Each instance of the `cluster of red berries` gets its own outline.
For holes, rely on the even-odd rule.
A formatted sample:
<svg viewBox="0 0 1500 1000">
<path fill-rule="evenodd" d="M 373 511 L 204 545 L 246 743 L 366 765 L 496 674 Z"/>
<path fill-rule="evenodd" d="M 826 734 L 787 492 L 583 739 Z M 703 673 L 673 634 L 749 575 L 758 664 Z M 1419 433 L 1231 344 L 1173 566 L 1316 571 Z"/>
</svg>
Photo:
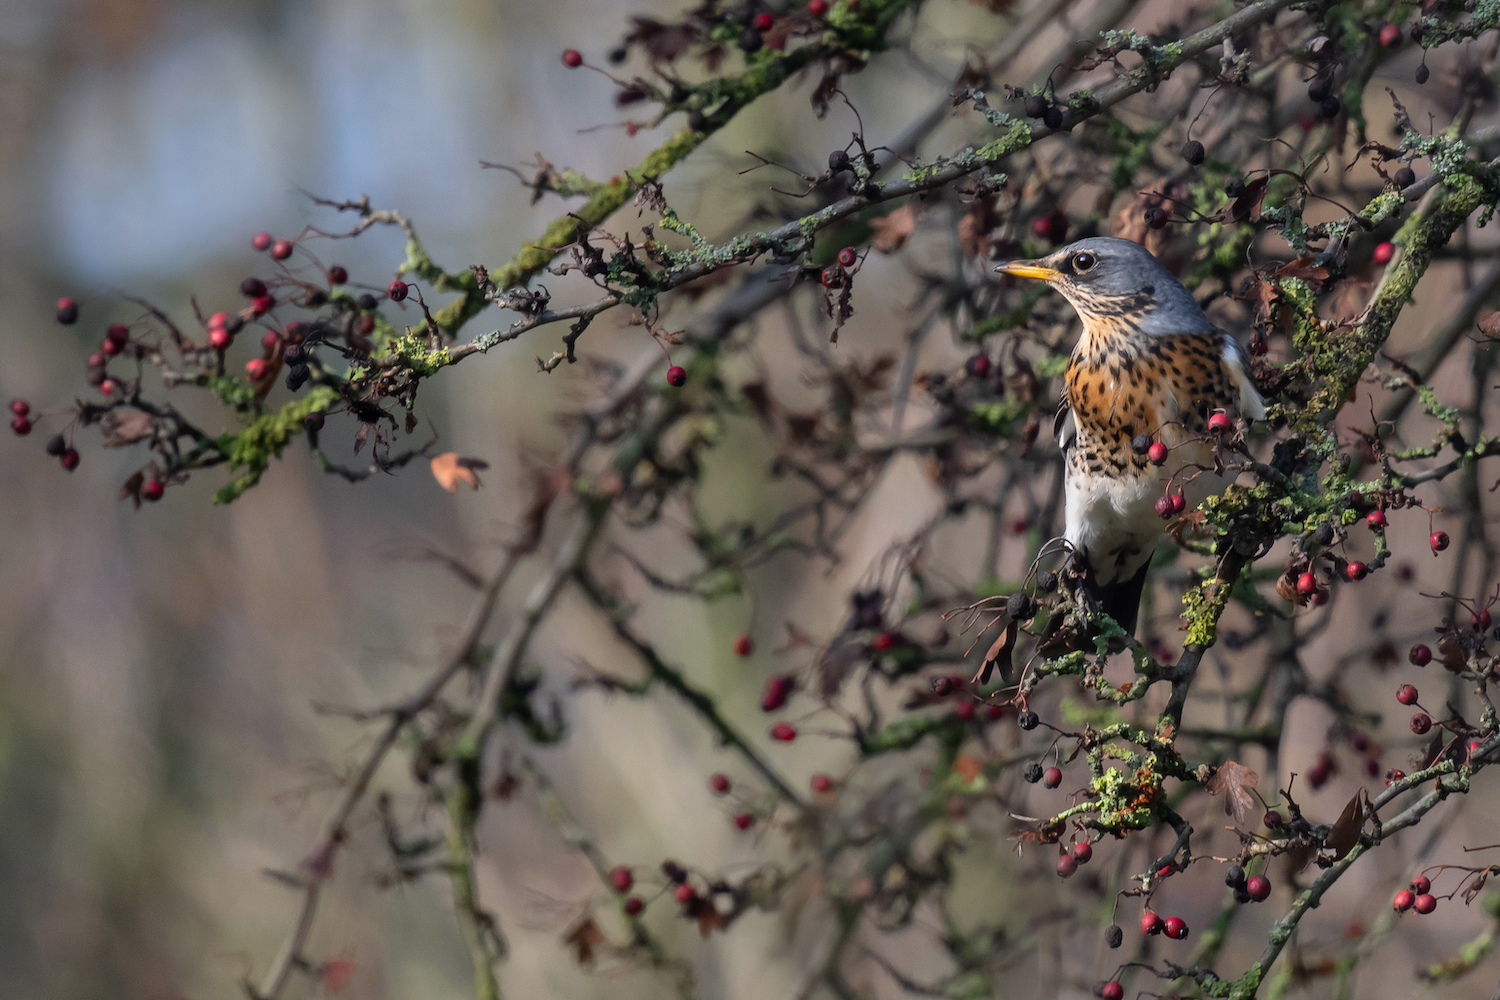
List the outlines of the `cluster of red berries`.
<svg viewBox="0 0 1500 1000">
<path fill-rule="evenodd" d="M 1142 914 L 1140 925 L 1142 933 L 1149 935 L 1164 934 L 1168 937 L 1177 940 L 1185 939 L 1189 933 L 1188 924 L 1181 918 L 1176 916 L 1163 918 L 1152 910 L 1146 909 Z"/>
<path fill-rule="evenodd" d="M 81 460 L 80 454 L 68 444 L 63 435 L 57 434 L 48 440 L 45 449 L 48 455 L 58 459 L 63 469 L 70 472 L 77 468 Z M 18 436 L 28 436 L 34 428 L 33 415 L 30 403 L 22 399 L 17 399 L 10 402 L 9 409 L 12 414 L 11 431 Z"/>
<path fill-rule="evenodd" d="M 1186 504 L 1185 496 L 1181 493 L 1165 494 L 1158 498 L 1155 504 L 1155 510 L 1158 516 L 1165 520 L 1181 514 L 1185 510 Z"/>
<path fill-rule="evenodd" d="M 1087 841 L 1074 843 L 1070 848 L 1065 847 L 1062 851 L 1056 864 L 1055 869 L 1058 875 L 1063 878 L 1071 877 L 1080 865 L 1088 864 L 1092 857 L 1092 846 Z M 1058 771 L 1058 781 L 1060 782 L 1062 772 Z M 1054 784 L 1047 787 L 1055 787 Z"/>
<path fill-rule="evenodd" d="M 11 429 L 17 436 L 28 436 L 33 428 L 33 424 L 30 418 L 31 410 L 29 403 L 24 400 L 18 399 L 12 401 L 9 407 L 12 414 Z"/>
<path fill-rule="evenodd" d="M 1414 908 L 1417 913 L 1425 915 L 1432 913 L 1436 908 L 1438 899 L 1430 893 L 1431 884 L 1429 879 L 1419 875 L 1410 882 L 1410 888 L 1398 891 L 1393 898 L 1393 908 L 1398 914 Z"/>
<path fill-rule="evenodd" d="M 731 789 L 730 779 L 722 773 L 716 773 L 710 776 L 709 785 L 712 792 L 717 795 L 727 795 Z M 740 830 L 746 830 L 753 826 L 755 821 L 754 814 L 744 811 L 739 811 L 732 816 L 733 823 Z"/>
<path fill-rule="evenodd" d="M 1262 902 L 1269 898 L 1272 888 L 1270 880 L 1264 875 L 1247 877 L 1242 867 L 1238 865 L 1232 865 L 1225 874 L 1225 882 L 1233 891 L 1236 902 L 1243 904 L 1251 902 Z M 1278 827 L 1280 818 L 1278 814 Z"/>
<path fill-rule="evenodd" d="M 838 252 L 835 264 L 823 268 L 819 275 L 820 285 L 831 290 L 843 287 L 850 283 L 851 275 L 850 269 L 858 263 L 858 254 L 853 248 L 845 247 Z"/>
</svg>

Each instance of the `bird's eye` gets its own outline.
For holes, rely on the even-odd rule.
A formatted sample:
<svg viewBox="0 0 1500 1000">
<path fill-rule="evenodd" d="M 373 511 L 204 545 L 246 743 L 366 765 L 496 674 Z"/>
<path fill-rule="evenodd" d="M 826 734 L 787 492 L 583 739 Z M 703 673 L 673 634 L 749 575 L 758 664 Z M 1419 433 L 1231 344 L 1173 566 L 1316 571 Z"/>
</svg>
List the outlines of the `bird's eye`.
<svg viewBox="0 0 1500 1000">
<path fill-rule="evenodd" d="M 1076 273 L 1083 273 L 1089 271 L 1096 265 L 1097 259 L 1095 255 L 1087 251 L 1074 254 L 1071 262 Z"/>
</svg>

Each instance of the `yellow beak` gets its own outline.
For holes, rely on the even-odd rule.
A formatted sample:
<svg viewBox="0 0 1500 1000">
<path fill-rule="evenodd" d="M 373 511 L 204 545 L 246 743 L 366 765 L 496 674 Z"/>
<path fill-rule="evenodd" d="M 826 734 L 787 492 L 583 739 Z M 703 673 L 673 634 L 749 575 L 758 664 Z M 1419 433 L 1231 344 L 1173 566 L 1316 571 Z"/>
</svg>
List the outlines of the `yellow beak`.
<svg viewBox="0 0 1500 1000">
<path fill-rule="evenodd" d="M 1039 265 L 1033 261 L 1027 261 L 1021 260 L 1001 265 L 996 268 L 997 272 L 1023 278 L 1051 281 L 1056 280 L 1061 274 L 1058 270 Z"/>
</svg>

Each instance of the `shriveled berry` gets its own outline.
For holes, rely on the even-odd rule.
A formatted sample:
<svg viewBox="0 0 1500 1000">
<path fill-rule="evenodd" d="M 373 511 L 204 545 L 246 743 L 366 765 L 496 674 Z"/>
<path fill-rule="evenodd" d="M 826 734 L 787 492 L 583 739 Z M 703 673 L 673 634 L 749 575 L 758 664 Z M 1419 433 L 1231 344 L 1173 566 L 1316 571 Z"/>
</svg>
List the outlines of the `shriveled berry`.
<svg viewBox="0 0 1500 1000">
<path fill-rule="evenodd" d="M 1184 939 L 1188 936 L 1189 930 L 1185 921 L 1179 917 L 1174 916 L 1166 918 L 1164 929 L 1167 936 L 1175 940 L 1180 940 Z"/>
<path fill-rule="evenodd" d="M 1430 71 L 1425 62 L 1418 66 L 1415 72 L 1415 80 L 1418 85 L 1422 85 L 1426 83 L 1430 77 Z"/>
<path fill-rule="evenodd" d="M 1263 824 L 1269 829 L 1278 829 L 1283 825 L 1284 820 L 1280 813 L 1275 810 L 1268 810 L 1263 817 Z"/>
<path fill-rule="evenodd" d="M 721 773 L 716 773 L 710 776 L 709 783 L 710 789 L 717 794 L 727 794 L 731 787 L 730 779 L 725 775 Z"/>
<path fill-rule="evenodd" d="M 820 794 L 826 793 L 832 790 L 834 785 L 833 780 L 828 774 L 816 774 L 811 778 L 810 785 L 813 791 Z"/>
<path fill-rule="evenodd" d="M 1319 113 L 1324 120 L 1331 120 L 1336 118 L 1342 109 L 1342 105 L 1338 98 L 1333 96 L 1330 96 L 1323 99 L 1319 105 Z"/>
<path fill-rule="evenodd" d="M 1147 456 L 1152 465 L 1161 466 L 1166 462 L 1169 455 L 1169 450 L 1164 442 L 1156 441 L 1151 444 L 1147 451 Z"/>
<path fill-rule="evenodd" d="M 1387 265 L 1394 258 L 1395 250 L 1394 244 L 1388 241 L 1385 241 L 1378 244 L 1373 251 L 1373 260 L 1379 266 Z"/>
<path fill-rule="evenodd" d="M 1061 783 L 1063 775 L 1061 770 L 1058 767 L 1054 766 L 1046 769 L 1043 775 L 1042 783 L 1045 787 L 1050 789 L 1058 787 Z"/>
<path fill-rule="evenodd" d="M 1225 179 L 1223 190 L 1225 194 L 1232 199 L 1237 199 L 1244 193 L 1246 186 L 1244 181 L 1239 175 L 1231 175 Z"/>
<path fill-rule="evenodd" d="M 743 634 L 735 638 L 733 648 L 736 656 L 743 657 L 747 657 L 751 655 L 754 647 L 753 638 L 748 634 Z"/>
<path fill-rule="evenodd" d="M 1432 727 L 1432 720 L 1430 716 L 1425 713 L 1417 713 L 1410 718 L 1409 725 L 1410 729 L 1414 734 L 1423 735 L 1430 731 Z"/>
<path fill-rule="evenodd" d="M 60 433 L 50 438 L 45 447 L 46 454 L 51 457 L 59 457 L 67 450 L 67 444 L 65 438 Z"/>
<path fill-rule="evenodd" d="M 739 47 L 747 54 L 752 54 L 760 50 L 765 43 L 761 33 L 752 28 L 748 28 L 741 33 L 738 42 Z"/>
<path fill-rule="evenodd" d="M 1414 171 L 1410 167 L 1404 166 L 1395 171 L 1393 179 L 1398 188 L 1406 188 L 1416 183 L 1416 176 Z"/>
<path fill-rule="evenodd" d="M 1140 927 L 1143 934 L 1153 935 L 1161 933 L 1164 928 L 1164 922 L 1160 915 L 1150 910 L 1144 910 L 1140 920 Z"/>
<path fill-rule="evenodd" d="M 853 267 L 855 261 L 859 260 L 859 254 L 856 254 L 853 247 L 844 247 L 839 253 L 839 264 L 845 267 Z"/>
<path fill-rule="evenodd" d="M 1272 886 L 1270 880 L 1263 875 L 1257 875 L 1248 879 L 1246 883 L 1246 890 L 1251 899 L 1258 902 L 1266 900 L 1272 892 Z"/>
<path fill-rule="evenodd" d="M 1384 530 L 1388 525 L 1388 519 L 1384 512 L 1379 510 L 1376 510 L 1369 513 L 1366 517 L 1366 525 L 1372 530 Z"/>
<path fill-rule="evenodd" d="M 1380 44 L 1388 48 L 1398 48 L 1402 42 L 1402 31 L 1396 24 L 1388 23 L 1380 27 L 1379 38 Z"/>
<path fill-rule="evenodd" d="M 820 283 L 827 288 L 834 288 L 838 287 L 842 284 L 844 276 L 842 270 L 836 266 L 830 266 L 823 269 L 820 274 Z"/>
<path fill-rule="evenodd" d="M 1044 110 L 1042 117 L 1042 122 L 1047 128 L 1055 130 L 1062 127 L 1064 119 L 1064 113 L 1062 108 L 1055 104 L 1049 104 Z"/>
<path fill-rule="evenodd" d="M 932 692 L 939 697 L 945 697 L 953 693 L 955 686 L 951 677 L 947 675 L 940 675 L 932 678 L 930 684 Z"/>
<path fill-rule="evenodd" d="M 1037 589 L 1044 593 L 1050 593 L 1057 589 L 1059 581 L 1057 574 L 1052 571 L 1045 571 L 1037 577 Z"/>
<path fill-rule="evenodd" d="M 1026 621 L 1033 617 L 1035 613 L 1034 603 L 1029 595 L 1024 592 L 1018 592 L 1011 595 L 1007 601 L 1007 612 L 1014 621 Z"/>
<path fill-rule="evenodd" d="M 1027 783 L 1034 784 L 1040 781 L 1043 776 L 1043 768 L 1039 762 L 1033 761 L 1028 763 L 1026 767 L 1023 771 L 1023 778 Z"/>
<path fill-rule="evenodd" d="M 388 286 L 387 292 L 390 299 L 397 302 L 405 301 L 409 293 L 409 285 L 398 279 L 391 282 Z"/>
<path fill-rule="evenodd" d="M 1403 913 L 1412 908 L 1415 902 L 1416 897 L 1414 893 L 1404 889 L 1397 892 L 1393 899 L 1392 905 L 1394 910 L 1399 913 Z"/>
<path fill-rule="evenodd" d="M 634 877 L 630 868 L 622 865 L 614 867 L 609 874 L 609 882 L 614 891 L 622 894 L 627 892 L 634 886 Z"/>
<path fill-rule="evenodd" d="M 1396 694 L 1396 698 L 1401 705 L 1410 706 L 1416 704 L 1419 699 L 1419 694 L 1418 689 L 1409 684 L 1404 684 L 1399 687 Z"/>
<path fill-rule="evenodd" d="M 780 742 L 790 742 L 796 739 L 797 732 L 795 727 L 788 723 L 779 723 L 772 727 L 770 734 L 772 738 Z"/>
<path fill-rule="evenodd" d="M 846 150 L 837 150 L 829 154 L 828 162 L 830 171 L 834 173 L 838 173 L 846 170 L 852 169 L 850 159 Z"/>
<path fill-rule="evenodd" d="M 267 363 L 262 359 L 257 358 L 249 360 L 246 364 L 246 377 L 251 381 L 259 381 L 265 377 L 267 370 Z"/>
<path fill-rule="evenodd" d="M 1116 980 L 1111 980 L 1104 983 L 1100 986 L 1098 995 L 1103 1000 L 1123 1000 L 1124 994 L 1124 988 L 1122 984 Z M 1111 944 L 1111 947 L 1118 947 L 1118 944 Z M 1113 928 L 1115 931 L 1119 928 Z"/>
<path fill-rule="evenodd" d="M 1408 656 L 1409 662 L 1416 666 L 1423 667 L 1432 661 L 1432 653 L 1430 648 L 1424 644 L 1417 644 L 1410 648 Z"/>
<path fill-rule="evenodd" d="M 1426 877 L 1420 875 L 1412 879 L 1410 884 L 1412 891 L 1419 895 L 1429 893 L 1431 888 L 1431 881 Z"/>
<path fill-rule="evenodd" d="M 1123 930 L 1117 924 L 1112 924 L 1105 930 L 1105 939 L 1107 946 L 1112 949 L 1116 949 L 1120 947 L 1123 941 Z M 1101 996 L 1106 995 L 1101 991 Z"/>
<path fill-rule="evenodd" d="M 1163 495 L 1156 500 L 1154 506 L 1155 511 L 1158 516 L 1163 519 L 1169 519 L 1174 516 L 1175 511 L 1173 502 L 1171 496 Z"/>
<path fill-rule="evenodd" d="M 1035 119 L 1039 119 L 1044 115 L 1049 103 L 1042 95 L 1033 93 L 1026 98 L 1024 104 L 1024 112 L 1026 116 Z"/>
<path fill-rule="evenodd" d="M 1149 434 L 1143 433 L 1137 435 L 1133 438 L 1131 443 L 1132 449 L 1136 454 L 1146 454 L 1152 445 L 1152 439 Z"/>
<path fill-rule="evenodd" d="M 1181 157 L 1192 166 L 1203 164 L 1207 153 L 1202 143 L 1196 140 L 1187 140 L 1181 150 Z"/>
<path fill-rule="evenodd" d="M 72 472 L 80 465 L 81 457 L 76 449 L 69 447 L 60 455 L 60 465 L 67 471 Z"/>
<path fill-rule="evenodd" d="M 1435 897 L 1429 893 L 1425 893 L 1417 896 L 1414 902 L 1414 908 L 1417 913 L 1422 914 L 1430 914 L 1436 909 L 1437 901 Z"/>
<path fill-rule="evenodd" d="M 1058 875 L 1063 878 L 1070 878 L 1077 870 L 1077 863 L 1070 854 L 1061 854 L 1056 864 L 1055 869 Z"/>
<path fill-rule="evenodd" d="M 965 370 L 971 376 L 977 378 L 984 378 L 989 375 L 991 368 L 991 359 L 985 354 L 981 353 L 971 356 L 965 363 Z"/>
<path fill-rule="evenodd" d="M 1035 729 L 1040 721 L 1038 716 L 1035 712 L 1029 711 L 1024 711 L 1018 714 L 1017 719 L 1018 726 L 1023 730 L 1028 731 Z"/>
<path fill-rule="evenodd" d="M 1450 544 L 1450 539 L 1447 533 L 1442 531 L 1435 531 L 1430 534 L 1429 543 L 1431 548 L 1435 553 L 1446 550 Z"/>
<path fill-rule="evenodd" d="M 56 306 L 56 318 L 59 323 L 65 325 L 71 325 L 77 321 L 79 314 L 79 307 L 73 299 L 66 297 L 58 299 Z"/>
<path fill-rule="evenodd" d="M 754 823 L 754 815 L 746 812 L 742 812 L 737 814 L 732 818 L 736 828 L 743 831 L 749 829 Z"/>
<path fill-rule="evenodd" d="M 1075 843 L 1072 848 L 1072 854 L 1075 861 L 1080 865 L 1087 864 L 1092 858 L 1093 853 L 1091 844 L 1085 841 Z"/>
<path fill-rule="evenodd" d="M 333 265 L 328 269 L 327 276 L 330 284 L 335 285 L 341 285 L 347 282 L 348 278 L 348 273 L 346 268 L 341 265 Z"/>
<path fill-rule="evenodd" d="M 561 62 L 568 68 L 578 68 L 583 64 L 584 60 L 583 55 L 577 49 L 565 49 L 561 55 Z"/>
</svg>

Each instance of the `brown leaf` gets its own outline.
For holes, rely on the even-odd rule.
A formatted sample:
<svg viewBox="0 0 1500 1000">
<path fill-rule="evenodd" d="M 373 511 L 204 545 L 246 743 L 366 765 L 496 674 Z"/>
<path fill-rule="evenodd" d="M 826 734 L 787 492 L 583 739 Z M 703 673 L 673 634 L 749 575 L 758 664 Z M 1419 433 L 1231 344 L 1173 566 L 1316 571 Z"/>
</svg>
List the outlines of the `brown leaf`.
<svg viewBox="0 0 1500 1000">
<path fill-rule="evenodd" d="M 117 495 L 117 500 L 122 501 L 129 499 L 133 500 L 134 508 L 138 510 L 142 504 L 140 493 L 145 480 L 143 472 L 137 471 L 121 485 Z"/>
<path fill-rule="evenodd" d="M 1328 268 L 1312 265 L 1315 258 L 1305 255 L 1277 268 L 1271 275 L 1277 278 L 1294 278 L 1318 281 L 1326 281 L 1329 276 Z"/>
<path fill-rule="evenodd" d="M 826 700 L 836 696 L 846 678 L 863 657 L 865 648 L 863 643 L 845 639 L 838 639 L 824 653 L 818 664 L 820 693 Z"/>
<path fill-rule="evenodd" d="M 1222 763 L 1205 788 L 1213 796 L 1225 792 L 1225 813 L 1234 817 L 1237 822 L 1243 823 L 1253 811 L 1257 800 L 1252 790 L 1258 786 L 1259 775 L 1251 769 L 1235 761 L 1229 760 Z"/>
<path fill-rule="evenodd" d="M 1477 324 L 1480 331 L 1487 336 L 1500 336 L 1500 311 L 1496 311 L 1487 313 L 1479 318 Z"/>
<path fill-rule="evenodd" d="M 472 490 L 476 490 L 482 485 L 472 469 L 488 467 L 482 460 L 462 458 L 452 451 L 433 457 L 430 462 L 432 474 L 442 488 L 451 493 L 456 493 L 460 482 L 466 485 Z"/>
<path fill-rule="evenodd" d="M 626 42 L 641 45 L 653 62 L 672 62 L 688 49 L 695 40 L 695 31 L 686 23 L 665 23 L 647 16 L 631 16 L 632 30 L 626 37 Z"/>
<path fill-rule="evenodd" d="M 971 755 L 961 754 L 954 759 L 953 770 L 965 783 L 971 783 L 983 773 L 983 768 L 979 759 Z"/>
<path fill-rule="evenodd" d="M 109 411 L 101 420 L 101 430 L 104 436 L 104 447 L 109 448 L 118 448 L 127 446 L 150 436 L 155 426 L 155 419 L 150 414 L 138 411 L 125 412 L 117 409 Z"/>
<path fill-rule="evenodd" d="M 909 202 L 884 216 L 871 219 L 869 224 L 872 231 L 871 246 L 882 254 L 892 254 L 899 250 L 915 230 L 916 218 L 916 210 Z"/>
<path fill-rule="evenodd" d="M 606 941 L 605 936 L 590 916 L 585 916 L 564 933 L 563 943 L 574 950 L 578 964 L 587 966 L 593 964 L 595 948 Z"/>
<path fill-rule="evenodd" d="M 1335 860 L 1342 860 L 1358 842 L 1368 807 L 1368 797 L 1363 787 L 1349 800 L 1324 841 L 1324 845 L 1334 852 Z"/>
<path fill-rule="evenodd" d="M 1269 175 L 1256 178 L 1247 184 L 1244 191 L 1238 198 L 1227 204 L 1212 216 L 1208 221 L 1223 222 L 1258 222 L 1260 218 L 1260 205 L 1267 191 Z"/>
<path fill-rule="evenodd" d="M 1018 622 L 1011 621 L 990 647 L 975 678 L 975 683 L 980 684 L 987 683 L 996 665 L 1000 665 L 1002 678 L 1008 681 L 1012 666 L 1011 654 L 1018 635 Z"/>
</svg>

